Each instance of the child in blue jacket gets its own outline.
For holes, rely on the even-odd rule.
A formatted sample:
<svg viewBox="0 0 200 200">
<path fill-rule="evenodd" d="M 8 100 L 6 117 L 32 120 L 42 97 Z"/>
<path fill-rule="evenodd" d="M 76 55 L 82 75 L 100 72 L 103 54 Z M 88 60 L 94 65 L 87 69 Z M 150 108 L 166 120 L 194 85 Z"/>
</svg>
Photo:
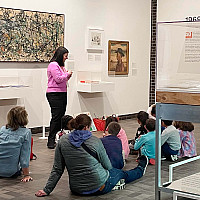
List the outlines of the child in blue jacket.
<svg viewBox="0 0 200 200">
<path fill-rule="evenodd" d="M 134 149 L 137 150 L 140 148 L 141 148 L 141 154 L 146 156 L 150 159 L 155 159 L 155 120 L 153 119 L 148 119 L 147 118 L 145 127 L 147 130 L 147 134 L 143 135 L 142 135 L 138 138 L 136 140 L 134 145 Z"/>
</svg>

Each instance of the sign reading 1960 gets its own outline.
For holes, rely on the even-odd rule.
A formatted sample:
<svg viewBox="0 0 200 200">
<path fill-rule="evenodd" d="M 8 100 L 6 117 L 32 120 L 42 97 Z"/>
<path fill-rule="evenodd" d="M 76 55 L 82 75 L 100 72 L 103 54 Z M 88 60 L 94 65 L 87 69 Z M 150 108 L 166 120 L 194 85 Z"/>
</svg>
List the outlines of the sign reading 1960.
<svg viewBox="0 0 200 200">
<path fill-rule="evenodd" d="M 200 16 L 190 16 L 185 18 L 187 22 L 188 21 L 200 21 Z"/>
</svg>

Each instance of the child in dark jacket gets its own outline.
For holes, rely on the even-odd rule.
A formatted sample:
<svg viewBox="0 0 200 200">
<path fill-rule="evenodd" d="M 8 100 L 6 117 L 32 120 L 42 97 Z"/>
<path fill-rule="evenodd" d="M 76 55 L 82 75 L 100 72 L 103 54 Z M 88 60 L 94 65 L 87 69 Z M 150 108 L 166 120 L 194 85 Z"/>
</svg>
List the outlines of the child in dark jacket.
<svg viewBox="0 0 200 200">
<path fill-rule="evenodd" d="M 73 129 L 70 125 L 70 123 L 73 118 L 72 116 L 68 115 L 64 115 L 61 119 L 61 131 L 59 131 L 56 135 L 56 142 L 60 139 L 62 135 L 70 133 L 71 129 L 72 131 Z"/>
<path fill-rule="evenodd" d="M 111 122 L 108 126 L 108 136 L 101 138 L 101 140 L 103 144 L 109 158 L 111 162 L 113 168 L 122 169 L 124 166 L 124 164 L 122 152 L 122 145 L 121 141 L 117 136 L 121 129 L 121 126 L 116 122 Z"/>
<path fill-rule="evenodd" d="M 149 118 L 148 112 L 147 114 L 145 111 L 140 111 L 137 115 L 137 119 L 138 123 L 140 126 L 137 130 L 136 134 L 134 139 L 130 140 L 129 141 L 130 154 L 134 155 L 138 154 L 138 150 L 134 150 L 134 148 L 135 140 L 141 135 L 143 135 L 147 133 L 147 131 L 144 126 L 145 126 L 147 118 L 148 120 Z"/>
<path fill-rule="evenodd" d="M 147 130 L 145 128 L 147 118 L 148 120 L 149 118 L 148 112 L 147 114 L 145 111 L 140 111 L 137 116 L 137 120 L 140 126 L 137 130 L 135 138 L 135 140 L 141 135 L 143 135 L 147 133 Z"/>
<path fill-rule="evenodd" d="M 121 140 L 123 152 L 123 154 L 125 157 L 125 159 L 127 159 L 130 152 L 128 141 L 128 139 L 125 131 L 122 127 L 121 129 L 117 135 L 117 137 Z M 118 122 L 118 118 L 114 115 L 111 116 L 106 119 L 106 120 L 104 132 L 103 137 L 106 136 L 107 132 L 106 132 L 108 128 L 108 125 L 112 122 Z"/>
</svg>

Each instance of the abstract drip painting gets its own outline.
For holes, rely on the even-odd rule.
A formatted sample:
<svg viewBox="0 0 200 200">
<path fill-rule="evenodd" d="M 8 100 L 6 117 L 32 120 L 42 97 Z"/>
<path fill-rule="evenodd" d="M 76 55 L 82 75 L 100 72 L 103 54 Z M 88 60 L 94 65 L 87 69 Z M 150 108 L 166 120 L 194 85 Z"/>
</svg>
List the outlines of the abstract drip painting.
<svg viewBox="0 0 200 200">
<path fill-rule="evenodd" d="M 48 62 L 51 58 L 56 48 L 64 45 L 64 14 L 56 14 L 48 13 L 33 11 L 29 11 L 6 8 L 0 8 L 0 61 L 9 61 L 32 62 Z"/>
</svg>

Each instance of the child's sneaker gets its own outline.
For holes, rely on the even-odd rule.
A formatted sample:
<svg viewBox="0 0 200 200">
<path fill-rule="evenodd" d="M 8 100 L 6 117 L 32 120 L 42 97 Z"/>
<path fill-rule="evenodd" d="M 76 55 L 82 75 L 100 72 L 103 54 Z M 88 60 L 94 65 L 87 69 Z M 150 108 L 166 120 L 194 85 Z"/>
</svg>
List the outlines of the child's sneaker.
<svg viewBox="0 0 200 200">
<path fill-rule="evenodd" d="M 143 174 L 144 176 L 148 163 L 148 157 L 144 155 L 141 155 L 141 156 L 137 158 L 138 162 L 138 167 L 141 167 L 143 170 Z"/>
<path fill-rule="evenodd" d="M 176 155 L 171 155 L 171 160 L 174 161 L 178 160 L 178 156 Z"/>
<path fill-rule="evenodd" d="M 112 190 L 121 190 L 125 188 L 125 179 L 120 179 L 119 181 Z"/>
<path fill-rule="evenodd" d="M 149 164 L 154 165 L 155 165 L 155 159 L 151 158 L 149 161 Z"/>
</svg>

